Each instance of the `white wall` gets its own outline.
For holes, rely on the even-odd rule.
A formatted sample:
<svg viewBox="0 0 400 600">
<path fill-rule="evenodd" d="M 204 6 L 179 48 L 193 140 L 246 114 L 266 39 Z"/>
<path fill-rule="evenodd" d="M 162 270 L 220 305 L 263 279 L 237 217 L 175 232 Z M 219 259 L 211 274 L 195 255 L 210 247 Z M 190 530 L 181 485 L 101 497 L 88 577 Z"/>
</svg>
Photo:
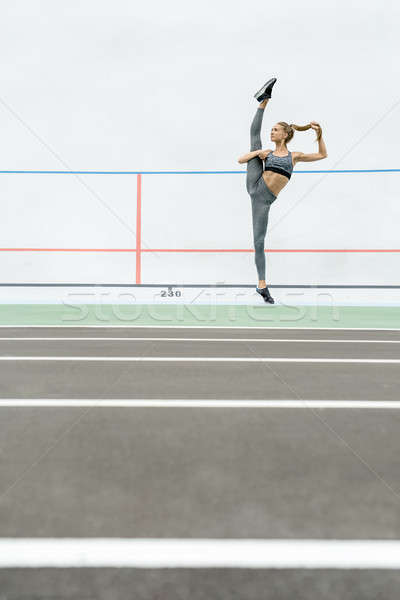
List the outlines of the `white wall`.
<svg viewBox="0 0 400 600">
<path fill-rule="evenodd" d="M 265 114 L 262 135 L 264 148 L 268 146 L 270 126 L 279 119 L 302 124 L 314 119 L 321 123 L 329 154 L 325 161 L 300 165 L 296 169 L 355 169 L 400 168 L 399 146 L 400 104 L 398 45 L 400 10 L 395 0 L 321 2 L 316 0 L 248 3 L 230 0 L 153 2 L 83 0 L 67 3 L 56 0 L 4 1 L 0 29 L 2 65 L 0 170 L 242 170 L 236 159 L 249 149 L 249 126 L 257 105 L 252 94 L 271 76 L 279 77 Z M 0 175 L 1 221 L 1 247 L 110 248 L 136 247 L 136 176 L 4 175 Z M 295 174 L 271 209 L 266 246 L 272 248 L 400 248 L 398 236 L 400 173 L 319 175 Z M 245 175 L 144 175 L 142 192 L 143 248 L 252 248 L 250 201 L 245 188 Z M 272 254 L 267 257 L 267 277 L 273 283 L 398 284 L 400 254 L 334 254 Z M 102 281 L 135 282 L 135 254 L 0 252 L 0 281 Z M 253 254 L 200 254 L 144 253 L 142 260 L 142 282 L 257 282 Z M 311 152 L 316 148 L 313 131 L 296 133 L 290 149 Z"/>
</svg>

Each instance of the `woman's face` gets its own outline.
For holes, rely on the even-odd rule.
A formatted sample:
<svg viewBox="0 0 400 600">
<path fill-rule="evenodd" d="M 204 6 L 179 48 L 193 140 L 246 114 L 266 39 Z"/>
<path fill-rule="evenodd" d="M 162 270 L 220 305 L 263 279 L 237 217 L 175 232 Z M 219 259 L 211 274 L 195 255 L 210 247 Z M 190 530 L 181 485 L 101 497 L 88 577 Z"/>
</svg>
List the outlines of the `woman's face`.
<svg viewBox="0 0 400 600">
<path fill-rule="evenodd" d="M 271 141 L 278 143 L 284 140 L 287 136 L 282 126 L 278 124 L 275 124 L 271 129 L 271 135 L 270 137 Z"/>
</svg>

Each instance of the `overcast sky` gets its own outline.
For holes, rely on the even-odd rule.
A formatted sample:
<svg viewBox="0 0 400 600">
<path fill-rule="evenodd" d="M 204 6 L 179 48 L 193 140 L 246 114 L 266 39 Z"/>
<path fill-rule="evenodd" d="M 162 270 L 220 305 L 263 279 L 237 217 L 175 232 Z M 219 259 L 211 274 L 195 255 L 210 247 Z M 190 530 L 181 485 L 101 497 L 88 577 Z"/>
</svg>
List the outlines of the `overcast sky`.
<svg viewBox="0 0 400 600">
<path fill-rule="evenodd" d="M 399 54 L 400 9 L 397 1 L 348 0 L 344 1 L 292 0 L 253 2 L 230 0 L 182 0 L 141 2 L 118 0 L 76 0 L 68 3 L 57 0 L 3 0 L 0 40 L 2 84 L 0 93 L 1 165 L 4 169 L 51 169 L 64 168 L 118 170 L 238 169 L 237 157 L 248 151 L 250 122 L 257 106 L 252 94 L 272 75 L 278 78 L 263 126 L 263 147 L 268 147 L 270 127 L 279 119 L 302 124 L 314 119 L 322 124 L 329 155 L 324 168 L 331 168 L 340 159 L 339 168 L 398 167 L 400 111 Z M 313 151 L 314 132 L 296 133 L 291 150 Z"/>
</svg>

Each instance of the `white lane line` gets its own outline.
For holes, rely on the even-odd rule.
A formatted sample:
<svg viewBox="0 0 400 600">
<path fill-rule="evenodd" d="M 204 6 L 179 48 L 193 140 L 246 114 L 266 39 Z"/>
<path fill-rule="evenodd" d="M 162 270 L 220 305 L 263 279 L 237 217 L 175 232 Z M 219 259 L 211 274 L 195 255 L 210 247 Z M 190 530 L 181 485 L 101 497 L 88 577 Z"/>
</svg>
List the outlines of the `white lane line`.
<svg viewBox="0 0 400 600">
<path fill-rule="evenodd" d="M 377 340 L 371 339 L 306 339 L 284 338 L 205 338 L 145 337 L 0 337 L 0 341 L 45 341 L 49 342 L 54 341 L 120 341 L 124 342 L 141 341 L 176 341 L 199 342 L 275 342 L 279 343 L 284 342 L 315 343 L 383 343 L 400 344 L 400 339 L 396 340 L 387 340 L 381 339 Z"/>
<path fill-rule="evenodd" d="M 101 325 L 79 325 L 70 324 L 66 325 L 0 325 L 0 329 L 55 329 L 59 328 L 80 329 L 139 329 L 143 328 L 158 329 L 208 329 L 212 330 L 223 329 L 257 330 L 261 329 L 265 331 L 270 330 L 279 330 L 283 331 L 294 330 L 300 330 L 311 331 L 315 330 L 338 331 L 395 331 L 400 332 L 400 327 L 396 328 L 369 328 L 357 327 L 353 328 L 349 327 L 294 327 L 287 326 L 283 327 L 275 326 L 225 326 L 195 325 L 160 325 L 156 324 L 150 325 L 111 325 L 107 324 Z"/>
<path fill-rule="evenodd" d="M 66 407 L 70 408 L 79 407 L 117 408 L 124 407 L 145 407 L 200 408 L 304 408 L 330 408 L 341 409 L 345 408 L 362 409 L 400 409 L 400 401 L 378 401 L 334 400 L 222 400 L 203 399 L 191 400 L 167 399 L 66 399 L 0 399 L 0 409 L 4 407 Z"/>
<path fill-rule="evenodd" d="M 322 540 L 276 539 L 272 540 L 254 539 L 183 539 L 95 538 L 0 538 L 0 568 L 89 568 L 108 567 L 157 568 L 243 568 L 266 569 L 400 569 L 400 540 Z"/>
<path fill-rule="evenodd" d="M 255 358 L 239 357 L 163 357 L 141 356 L 128 357 L 84 356 L 0 356 L 0 361 L 62 361 L 111 362 L 271 362 L 294 363 L 358 363 L 365 364 L 369 363 L 386 364 L 396 364 L 400 363 L 400 359 L 367 359 L 355 358 L 351 359 L 331 358 L 296 358 L 274 357 L 253 357 Z"/>
</svg>

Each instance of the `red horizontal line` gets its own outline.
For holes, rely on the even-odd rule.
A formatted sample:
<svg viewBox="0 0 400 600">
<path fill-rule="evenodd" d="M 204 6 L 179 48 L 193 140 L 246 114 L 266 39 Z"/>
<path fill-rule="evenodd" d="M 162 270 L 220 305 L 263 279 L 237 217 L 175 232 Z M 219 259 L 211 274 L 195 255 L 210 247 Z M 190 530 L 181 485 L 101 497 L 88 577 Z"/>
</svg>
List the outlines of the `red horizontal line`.
<svg viewBox="0 0 400 600">
<path fill-rule="evenodd" d="M 122 252 L 135 253 L 137 249 L 131 248 L 0 248 L 0 252 Z M 399 253 L 400 249 L 311 249 L 270 249 L 266 248 L 265 251 L 269 253 L 337 253 L 341 252 L 346 253 L 378 253 L 382 252 L 391 253 Z M 254 249 L 171 249 L 167 248 L 145 249 L 141 248 L 141 252 L 180 252 L 184 253 L 189 252 L 227 253 L 238 252 L 254 252 Z"/>
<path fill-rule="evenodd" d="M 136 252 L 136 249 L 124 249 L 102 248 L 0 248 L 0 251 L 7 252 Z"/>
</svg>

